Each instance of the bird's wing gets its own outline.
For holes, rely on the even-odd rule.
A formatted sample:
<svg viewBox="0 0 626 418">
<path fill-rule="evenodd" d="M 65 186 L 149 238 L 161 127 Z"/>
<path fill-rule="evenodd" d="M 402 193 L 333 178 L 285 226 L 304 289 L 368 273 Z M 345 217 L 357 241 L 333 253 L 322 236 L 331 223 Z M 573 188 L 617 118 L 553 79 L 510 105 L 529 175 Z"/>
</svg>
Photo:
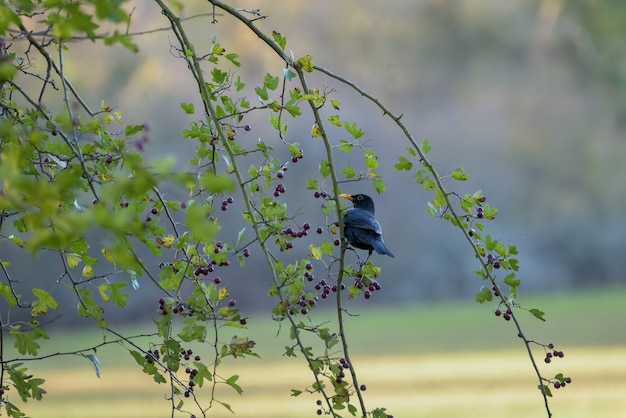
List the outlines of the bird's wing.
<svg viewBox="0 0 626 418">
<path fill-rule="evenodd" d="M 378 221 L 367 211 L 360 209 L 352 209 L 347 211 L 344 217 L 344 225 L 374 231 L 377 235 L 382 235 L 382 229 Z"/>
</svg>

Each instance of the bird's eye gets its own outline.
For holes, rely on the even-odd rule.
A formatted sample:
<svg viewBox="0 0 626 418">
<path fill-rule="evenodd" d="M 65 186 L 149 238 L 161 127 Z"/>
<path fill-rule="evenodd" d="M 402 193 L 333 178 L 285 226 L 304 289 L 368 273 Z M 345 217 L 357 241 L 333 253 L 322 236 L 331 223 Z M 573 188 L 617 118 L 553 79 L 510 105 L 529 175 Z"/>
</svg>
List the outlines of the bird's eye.
<svg viewBox="0 0 626 418">
<path fill-rule="evenodd" d="M 362 196 L 358 196 L 357 199 L 358 200 L 363 200 L 363 197 Z"/>
</svg>

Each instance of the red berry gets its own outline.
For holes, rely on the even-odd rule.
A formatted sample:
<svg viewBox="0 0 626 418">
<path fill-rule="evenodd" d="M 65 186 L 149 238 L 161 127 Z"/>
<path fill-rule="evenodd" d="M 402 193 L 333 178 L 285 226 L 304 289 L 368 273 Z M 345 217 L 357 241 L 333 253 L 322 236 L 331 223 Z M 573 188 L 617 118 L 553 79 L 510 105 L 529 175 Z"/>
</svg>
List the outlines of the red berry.
<svg viewBox="0 0 626 418">
<path fill-rule="evenodd" d="M 214 283 L 216 284 L 220 284 L 221 282 L 221 278 L 219 277 L 215 277 L 214 279 Z"/>
<path fill-rule="evenodd" d="M 286 243 L 286 248 L 289 249 L 293 248 L 293 243 L 289 242 Z"/>
<path fill-rule="evenodd" d="M 109 155 L 109 157 L 108 155 L 105 161 L 106 164 L 110 164 L 114 161 L 113 160 L 112 156 Z"/>
</svg>

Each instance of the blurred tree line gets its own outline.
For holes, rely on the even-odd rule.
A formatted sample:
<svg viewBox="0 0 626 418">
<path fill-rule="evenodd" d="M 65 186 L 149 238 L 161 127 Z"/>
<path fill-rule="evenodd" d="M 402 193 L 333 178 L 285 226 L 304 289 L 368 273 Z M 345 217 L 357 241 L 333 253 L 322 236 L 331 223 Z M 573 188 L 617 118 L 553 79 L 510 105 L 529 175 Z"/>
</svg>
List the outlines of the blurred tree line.
<svg viewBox="0 0 626 418">
<path fill-rule="evenodd" d="M 626 225 L 622 217 L 626 208 L 624 127 L 626 123 L 625 62 L 626 4 L 617 0 L 564 2 L 559 0 L 493 2 L 488 0 L 394 1 L 394 6 L 373 0 L 276 2 L 267 0 L 253 3 L 271 18 L 257 23 L 266 30 L 278 30 L 304 50 L 294 51 L 296 57 L 310 52 L 319 66 L 332 61 L 334 69 L 351 77 L 403 115 L 403 120 L 417 136 L 428 137 L 434 145 L 433 160 L 446 169 L 462 165 L 471 176 L 467 191 L 480 186 L 488 200 L 502 211 L 495 225 L 502 237 L 518 244 L 525 290 L 542 291 L 625 282 Z M 459 297 L 475 294 L 476 286 L 468 254 L 447 234 L 454 234 L 424 212 L 426 196 L 407 192 L 392 166 L 402 151 L 384 141 L 390 124 L 371 108 L 350 104 L 371 145 L 378 153 L 382 173 L 387 179 L 388 193 L 375 197 L 379 219 L 396 258 L 377 260 L 386 272 L 380 279 L 385 291 L 376 296 L 382 301 L 400 303 L 449 296 L 451 287 Z M 73 48 L 66 64 L 68 73 L 80 75 L 93 96 L 83 99 L 97 103 L 107 91 L 107 104 L 133 110 L 149 124 L 152 140 L 145 152 L 150 156 L 173 155 L 183 162 L 191 152 L 179 135 L 188 122 L 174 106 L 193 94 L 192 87 L 180 76 L 182 61 L 173 58 L 165 33 L 153 30 L 168 25 L 150 2 L 137 2 L 131 32 L 148 32 L 136 40 L 143 53 L 139 57 L 120 47 L 94 51 L 86 44 Z M 218 33 L 228 51 L 241 53 L 248 80 L 261 80 L 266 71 L 277 72 L 284 64 L 266 55 L 244 53 L 258 46 L 258 40 L 240 27 L 223 24 L 219 21 L 210 27 L 200 18 L 194 32 L 196 42 Z M 255 295 L 267 287 L 262 270 L 248 266 L 235 272 L 239 283 L 230 287 L 233 295 L 247 306 L 266 304 Z M 294 207 L 320 204 L 300 184 L 304 179 L 286 178 L 286 200 Z M 30 280 L 54 281 L 46 269 L 46 254 L 41 254 L 36 263 L 25 262 L 23 275 Z M 310 141 L 310 121 L 300 121 L 300 128 L 290 127 L 289 136 Z M 280 139 L 252 123 L 251 140 L 258 136 L 269 143 Z M 186 5 L 189 17 L 206 7 L 203 2 Z M 301 163 L 313 172 L 318 169 L 314 154 Z M 361 182 L 352 190 L 344 184 L 347 193 L 370 192 Z M 415 225 L 420 234 L 406 234 L 406 223 Z M 185 199 L 184 191 L 173 188 L 169 193 Z M 4 242 L 0 248 L 3 253 L 14 251 Z M 93 62 L 116 62 L 101 68 Z M 250 2 L 241 2 L 239 6 L 251 8 Z"/>
</svg>

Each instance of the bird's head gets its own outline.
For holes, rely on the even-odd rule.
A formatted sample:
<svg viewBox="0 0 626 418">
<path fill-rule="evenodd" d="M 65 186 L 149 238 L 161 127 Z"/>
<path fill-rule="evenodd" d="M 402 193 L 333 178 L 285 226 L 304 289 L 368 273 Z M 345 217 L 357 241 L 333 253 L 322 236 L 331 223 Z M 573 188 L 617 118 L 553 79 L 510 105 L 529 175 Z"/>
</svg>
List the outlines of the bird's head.
<svg viewBox="0 0 626 418">
<path fill-rule="evenodd" d="M 363 194 L 359 194 L 351 195 L 346 193 L 339 195 L 342 197 L 352 201 L 354 207 L 358 209 L 363 209 L 371 212 L 373 216 L 375 213 L 375 209 L 373 200 L 368 196 Z"/>
</svg>

